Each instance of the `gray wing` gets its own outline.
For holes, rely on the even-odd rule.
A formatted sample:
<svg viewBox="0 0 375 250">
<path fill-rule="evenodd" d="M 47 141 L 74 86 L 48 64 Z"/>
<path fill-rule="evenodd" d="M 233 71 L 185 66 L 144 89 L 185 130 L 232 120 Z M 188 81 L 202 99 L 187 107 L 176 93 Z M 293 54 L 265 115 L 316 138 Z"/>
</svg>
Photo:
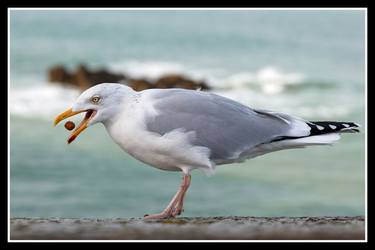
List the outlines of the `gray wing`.
<svg viewBox="0 0 375 250">
<path fill-rule="evenodd" d="M 156 111 L 156 115 L 150 115 L 146 117 L 146 125 L 148 130 L 162 135 L 176 129 L 183 129 L 187 131 L 195 131 L 196 137 L 190 142 L 194 145 L 204 146 L 209 148 L 211 152 L 210 159 L 215 162 L 219 163 L 235 161 L 244 152 L 257 145 L 271 141 L 286 135 L 288 130 L 290 130 L 290 124 L 285 118 L 262 111 L 254 110 L 248 107 L 224 97 L 205 92 L 177 89 L 169 89 L 167 90 L 147 90 L 152 97 L 153 106 Z"/>
</svg>

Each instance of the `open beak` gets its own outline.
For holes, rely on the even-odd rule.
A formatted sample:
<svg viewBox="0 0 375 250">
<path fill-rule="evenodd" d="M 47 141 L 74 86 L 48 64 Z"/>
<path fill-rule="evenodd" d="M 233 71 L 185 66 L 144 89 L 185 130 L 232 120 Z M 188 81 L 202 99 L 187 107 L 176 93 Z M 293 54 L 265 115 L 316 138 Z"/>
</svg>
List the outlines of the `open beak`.
<svg viewBox="0 0 375 250">
<path fill-rule="evenodd" d="M 71 108 L 57 116 L 54 122 L 55 127 L 60 121 L 61 121 L 67 118 L 83 112 L 86 112 L 84 119 L 81 122 L 77 127 L 72 133 L 68 139 L 68 144 L 75 140 L 76 137 L 84 130 L 88 127 L 88 124 L 90 120 L 94 117 L 97 111 L 89 109 L 90 110 L 84 110 L 73 112 Z"/>
</svg>

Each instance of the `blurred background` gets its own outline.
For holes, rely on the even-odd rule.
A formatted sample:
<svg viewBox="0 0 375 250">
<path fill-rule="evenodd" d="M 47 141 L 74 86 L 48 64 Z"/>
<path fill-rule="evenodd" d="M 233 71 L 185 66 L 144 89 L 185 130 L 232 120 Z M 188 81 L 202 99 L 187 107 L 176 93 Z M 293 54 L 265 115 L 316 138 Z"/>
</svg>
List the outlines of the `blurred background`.
<svg viewBox="0 0 375 250">
<path fill-rule="evenodd" d="M 327 120 L 352 121 L 362 124 L 361 134 L 344 134 L 339 142 L 333 146 L 324 146 L 275 152 L 237 164 L 219 166 L 215 175 L 208 177 L 200 172 L 194 172 L 186 199 L 184 216 L 207 216 L 230 215 L 257 216 L 302 216 L 365 215 L 365 10 L 119 10 L 10 10 L 10 82 L 9 99 L 10 123 L 10 217 L 87 217 L 99 218 L 140 217 L 147 213 L 159 212 L 166 206 L 180 184 L 182 174 L 158 170 L 133 159 L 112 142 L 101 124 L 86 130 L 75 142 L 68 146 L 66 141 L 70 133 L 61 125 L 52 127 L 55 116 L 68 108 L 80 93 L 78 89 L 48 82 L 47 72 L 50 67 L 59 64 L 71 69 L 82 63 L 91 68 L 102 68 L 131 77 L 153 80 L 167 74 L 179 74 L 208 84 L 212 92 L 228 97 L 254 108 L 269 109 L 303 117 L 308 120 Z"/>
</svg>

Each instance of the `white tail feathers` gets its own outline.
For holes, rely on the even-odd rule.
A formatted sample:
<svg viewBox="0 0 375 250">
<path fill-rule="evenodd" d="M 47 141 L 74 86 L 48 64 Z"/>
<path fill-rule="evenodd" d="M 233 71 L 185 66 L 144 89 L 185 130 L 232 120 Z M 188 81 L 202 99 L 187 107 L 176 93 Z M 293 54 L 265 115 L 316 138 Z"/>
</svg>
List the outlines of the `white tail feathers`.
<svg viewBox="0 0 375 250">
<path fill-rule="evenodd" d="M 261 144 L 247 152 L 244 158 L 243 156 L 239 161 L 240 161 L 246 158 L 251 158 L 268 153 L 281 150 L 288 149 L 298 148 L 302 148 L 306 146 L 319 145 L 329 145 L 335 142 L 340 139 L 340 135 L 337 133 L 329 133 L 325 134 L 300 138 L 294 139 L 286 139 L 269 143 Z"/>
<path fill-rule="evenodd" d="M 331 144 L 335 142 L 340 139 L 340 135 L 337 133 L 330 133 L 326 134 L 318 135 L 294 139 L 279 141 L 285 143 L 285 146 L 294 146 L 292 145 L 301 146 L 318 145 L 322 145 Z"/>
<path fill-rule="evenodd" d="M 333 143 L 340 139 L 340 135 L 336 133 L 328 133 L 330 134 L 325 134 L 319 135 L 300 138 L 294 139 L 288 139 L 277 141 L 271 143 L 266 145 L 262 145 L 262 148 L 267 150 L 274 151 L 285 149 L 298 148 L 307 146 L 318 145 L 328 145 Z"/>
</svg>

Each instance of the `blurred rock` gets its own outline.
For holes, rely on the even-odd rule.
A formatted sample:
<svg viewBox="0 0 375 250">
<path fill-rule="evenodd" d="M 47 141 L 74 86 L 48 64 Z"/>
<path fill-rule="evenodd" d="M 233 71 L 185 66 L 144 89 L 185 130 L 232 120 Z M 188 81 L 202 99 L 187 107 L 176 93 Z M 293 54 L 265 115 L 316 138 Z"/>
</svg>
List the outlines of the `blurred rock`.
<svg viewBox="0 0 375 250">
<path fill-rule="evenodd" d="M 155 86 L 150 82 L 144 79 L 130 79 L 127 81 L 127 85 L 137 91 L 141 91 L 147 89 L 154 88 Z"/>
<path fill-rule="evenodd" d="M 58 65 L 49 69 L 48 74 L 48 81 L 50 82 L 54 82 L 69 83 L 71 80 L 71 75 L 65 70 L 64 66 L 60 65 Z"/>
<path fill-rule="evenodd" d="M 112 73 L 104 69 L 100 69 L 95 71 L 90 70 L 84 65 L 79 65 L 74 72 L 71 73 L 65 69 L 64 65 L 57 65 L 48 69 L 48 82 L 79 87 L 82 91 L 97 84 L 106 82 L 117 83 L 124 83 L 133 88 L 134 90 L 139 91 L 152 88 L 173 88 L 196 89 L 207 90 L 211 88 L 203 81 L 195 81 L 184 76 L 175 74 L 171 74 L 163 76 L 153 82 L 145 79 L 132 79 L 122 74 Z"/>
<path fill-rule="evenodd" d="M 157 80 L 154 84 L 156 88 L 178 88 L 193 89 L 197 89 L 208 90 L 209 88 L 207 84 L 205 82 L 201 81 L 196 81 L 192 80 L 180 75 L 174 74 L 169 74 L 171 75 L 167 75 L 163 76 Z"/>
<path fill-rule="evenodd" d="M 69 73 L 63 66 L 59 65 L 49 69 L 48 74 L 48 78 L 49 82 L 51 82 L 71 85 L 79 87 L 82 91 L 95 85 L 101 83 L 106 82 L 110 82 L 119 83 L 122 81 L 127 80 L 125 76 L 121 74 L 117 74 L 109 72 L 105 69 L 101 69 L 96 71 L 91 71 L 84 65 L 79 65 L 74 73 Z"/>
</svg>

